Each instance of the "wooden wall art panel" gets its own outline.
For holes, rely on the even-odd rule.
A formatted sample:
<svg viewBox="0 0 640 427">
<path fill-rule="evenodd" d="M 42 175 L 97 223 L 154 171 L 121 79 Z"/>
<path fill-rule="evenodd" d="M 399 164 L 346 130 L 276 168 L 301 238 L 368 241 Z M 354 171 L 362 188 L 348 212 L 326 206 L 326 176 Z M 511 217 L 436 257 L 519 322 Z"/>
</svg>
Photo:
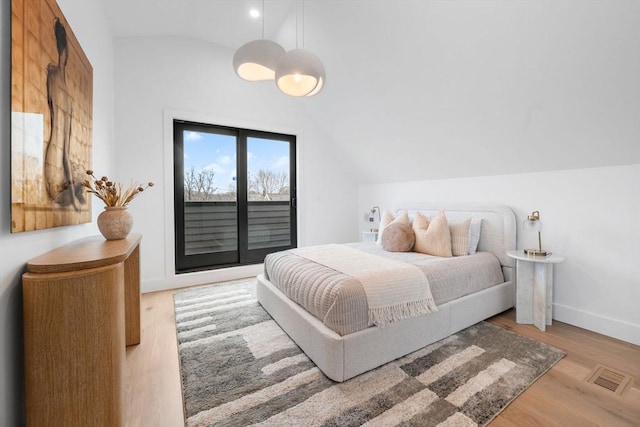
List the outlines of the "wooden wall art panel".
<svg viewBox="0 0 640 427">
<path fill-rule="evenodd" d="M 91 222 L 91 199 L 82 186 L 87 170 L 91 168 L 93 83 L 93 69 L 55 0 L 12 0 L 12 31 L 11 146 L 11 182 L 12 232 L 18 232 Z"/>
</svg>

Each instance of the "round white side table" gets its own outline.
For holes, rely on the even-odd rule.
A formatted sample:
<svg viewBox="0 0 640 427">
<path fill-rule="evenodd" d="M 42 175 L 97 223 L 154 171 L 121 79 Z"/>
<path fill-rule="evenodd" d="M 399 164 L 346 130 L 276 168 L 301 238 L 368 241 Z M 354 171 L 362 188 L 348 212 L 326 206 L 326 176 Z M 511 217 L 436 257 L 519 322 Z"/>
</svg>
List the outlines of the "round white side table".
<svg viewBox="0 0 640 427">
<path fill-rule="evenodd" d="M 553 265 L 564 261 L 564 257 L 553 254 L 546 256 L 531 256 L 526 254 L 521 250 L 512 250 L 507 252 L 508 256 L 516 260 L 516 322 L 522 324 L 533 324 L 542 331 L 546 331 L 546 326 L 552 324 Z"/>
</svg>

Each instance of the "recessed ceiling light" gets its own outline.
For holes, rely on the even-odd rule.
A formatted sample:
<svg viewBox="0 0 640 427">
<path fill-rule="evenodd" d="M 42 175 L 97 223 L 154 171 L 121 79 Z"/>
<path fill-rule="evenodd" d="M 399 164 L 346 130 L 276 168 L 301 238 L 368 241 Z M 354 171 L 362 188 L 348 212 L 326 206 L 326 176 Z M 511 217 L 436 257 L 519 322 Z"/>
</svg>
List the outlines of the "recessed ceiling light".
<svg viewBox="0 0 640 427">
<path fill-rule="evenodd" d="M 260 15 L 260 11 L 256 9 L 251 9 L 249 13 L 251 17 L 256 18 L 258 18 Z"/>
</svg>

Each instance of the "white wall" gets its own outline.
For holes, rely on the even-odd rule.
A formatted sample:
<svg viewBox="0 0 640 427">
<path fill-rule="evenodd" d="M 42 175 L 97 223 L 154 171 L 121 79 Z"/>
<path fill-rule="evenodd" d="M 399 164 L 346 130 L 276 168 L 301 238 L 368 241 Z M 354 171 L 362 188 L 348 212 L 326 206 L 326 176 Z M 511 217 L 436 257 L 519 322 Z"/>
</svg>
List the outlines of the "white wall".
<svg viewBox="0 0 640 427">
<path fill-rule="evenodd" d="M 539 210 L 544 227 L 542 231 L 543 248 L 566 257 L 566 261 L 554 267 L 554 319 L 640 345 L 640 262 L 640 162 L 633 165 L 469 178 L 419 181 L 376 185 L 359 186 L 359 202 L 358 228 L 364 231 L 372 226 L 362 220 L 364 213 L 375 205 L 387 210 L 393 211 L 413 202 L 428 201 L 483 204 L 492 203 L 507 205 L 513 209 L 518 219 L 518 249 L 537 246 L 536 234 L 521 231 L 521 221 L 532 211 Z"/>
<path fill-rule="evenodd" d="M 70 241 L 97 233 L 96 223 L 14 234 L 10 233 L 10 113 L 10 76 L 11 72 L 10 47 L 10 1 L 1 1 L 0 6 L 0 53 L 2 60 L 0 70 L 0 138 L 3 142 L 0 151 L 1 178 L 0 193 L 0 413 L 0 426 L 14 426 L 24 424 L 23 392 L 23 361 L 21 275 L 28 260 Z M 112 40 L 103 15 L 100 3 L 75 0 L 58 0 L 59 5 L 93 67 L 94 77 L 93 110 L 93 164 L 95 168 L 109 173 L 112 166 L 112 153 L 110 147 L 112 137 L 113 103 L 114 82 L 113 77 L 113 55 Z M 99 214 L 94 204 L 94 218 Z"/>
<path fill-rule="evenodd" d="M 141 256 L 142 292 L 255 275 L 262 267 L 221 269 L 209 272 L 175 275 L 173 260 L 174 231 L 173 222 L 172 117 L 217 124 L 296 134 L 298 138 L 298 185 L 299 245 L 355 240 L 357 232 L 343 214 L 356 212 L 357 188 L 348 168 L 335 153 L 332 143 L 309 117 L 308 110 L 317 100 L 290 98 L 278 92 L 272 82 L 250 83 L 237 78 L 231 66 L 233 51 L 202 41 L 169 37 L 117 39 L 115 43 L 116 65 L 116 107 L 115 146 L 117 154 L 116 177 L 121 180 L 153 181 L 158 184 L 132 203 L 130 209 L 135 218 L 134 231 L 142 233 Z"/>
<path fill-rule="evenodd" d="M 640 1 L 525 0 L 511 1 L 383 1 L 368 2 L 365 9 L 360 1 L 308 2 L 308 41 L 327 67 L 326 95 L 313 117 L 328 125 L 327 132 L 341 142 L 341 154 L 355 165 L 360 184 L 366 184 L 510 174 L 632 164 L 640 160 Z M 337 21 L 336 25 L 318 25 L 313 16 L 325 22 Z"/>
</svg>

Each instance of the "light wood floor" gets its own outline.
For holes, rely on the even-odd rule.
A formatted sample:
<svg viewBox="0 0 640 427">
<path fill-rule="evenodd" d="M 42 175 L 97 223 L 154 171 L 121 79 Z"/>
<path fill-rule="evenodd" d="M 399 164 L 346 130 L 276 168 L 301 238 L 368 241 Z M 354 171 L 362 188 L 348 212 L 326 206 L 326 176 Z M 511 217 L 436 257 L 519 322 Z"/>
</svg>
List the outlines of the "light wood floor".
<svg viewBox="0 0 640 427">
<path fill-rule="evenodd" d="M 513 309 L 489 319 L 492 323 L 567 351 L 567 356 L 517 398 L 491 423 L 490 427 L 520 426 L 640 426 L 640 347 L 555 321 L 544 333 L 530 325 L 518 325 L 515 321 L 515 312 Z M 172 290 L 142 295 L 142 340 L 140 345 L 127 348 L 127 399 L 127 426 L 144 426 L 171 427 L 184 425 L 174 319 Z M 584 381 L 599 363 L 632 376 L 637 380 L 620 396 L 599 386 Z"/>
</svg>

